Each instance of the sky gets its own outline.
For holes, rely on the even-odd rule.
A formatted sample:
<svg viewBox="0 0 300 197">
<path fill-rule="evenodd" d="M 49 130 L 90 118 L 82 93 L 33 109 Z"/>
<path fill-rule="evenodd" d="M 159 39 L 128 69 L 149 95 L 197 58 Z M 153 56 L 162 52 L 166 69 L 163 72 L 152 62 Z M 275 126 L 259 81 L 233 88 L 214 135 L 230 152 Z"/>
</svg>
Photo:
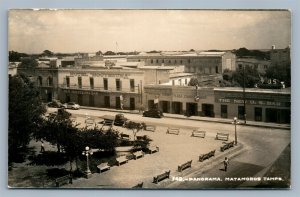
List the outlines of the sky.
<svg viewBox="0 0 300 197">
<path fill-rule="evenodd" d="M 286 10 L 23 10 L 10 10 L 8 16 L 8 46 L 9 50 L 27 53 L 42 53 L 45 49 L 55 52 L 62 52 L 63 53 L 109 51 L 119 52 L 160 50 L 164 51 L 203 50 L 215 49 L 224 50 L 236 49 L 244 47 L 251 49 L 270 49 L 273 44 L 278 48 L 285 48 L 291 44 L 291 13 Z"/>
</svg>

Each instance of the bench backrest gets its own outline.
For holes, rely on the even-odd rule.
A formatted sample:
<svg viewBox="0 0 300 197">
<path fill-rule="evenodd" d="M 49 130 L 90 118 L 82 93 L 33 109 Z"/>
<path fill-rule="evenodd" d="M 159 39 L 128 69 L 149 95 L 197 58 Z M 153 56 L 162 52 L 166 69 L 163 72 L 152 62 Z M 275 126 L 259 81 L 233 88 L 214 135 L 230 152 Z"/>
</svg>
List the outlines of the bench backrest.
<svg viewBox="0 0 300 197">
<path fill-rule="evenodd" d="M 119 161 L 123 161 L 127 160 L 126 156 L 119 156 L 121 157 L 117 157 L 116 160 Z"/>
<path fill-rule="evenodd" d="M 108 162 L 104 162 L 106 163 L 100 163 L 102 164 L 98 165 L 98 169 L 99 168 L 107 167 L 108 166 Z"/>
</svg>

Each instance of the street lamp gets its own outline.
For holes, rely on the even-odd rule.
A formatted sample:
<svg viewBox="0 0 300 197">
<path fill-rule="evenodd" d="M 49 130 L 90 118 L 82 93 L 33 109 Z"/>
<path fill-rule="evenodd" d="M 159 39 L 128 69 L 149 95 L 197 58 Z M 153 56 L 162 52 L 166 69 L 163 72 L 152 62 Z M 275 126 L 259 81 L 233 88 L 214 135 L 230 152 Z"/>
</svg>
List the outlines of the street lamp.
<svg viewBox="0 0 300 197">
<path fill-rule="evenodd" d="M 232 124 L 234 124 L 235 126 L 235 145 L 237 145 L 237 134 L 236 125 L 239 124 L 239 122 L 237 118 L 238 117 L 234 117 Z"/>
<path fill-rule="evenodd" d="M 85 174 L 86 174 L 86 178 L 89 178 L 91 176 L 91 172 L 89 168 L 89 156 L 92 155 L 93 155 L 93 153 L 91 149 L 87 146 L 86 145 L 84 152 L 83 150 L 82 155 L 85 155 L 86 157 L 87 164 L 87 168 Z"/>
</svg>

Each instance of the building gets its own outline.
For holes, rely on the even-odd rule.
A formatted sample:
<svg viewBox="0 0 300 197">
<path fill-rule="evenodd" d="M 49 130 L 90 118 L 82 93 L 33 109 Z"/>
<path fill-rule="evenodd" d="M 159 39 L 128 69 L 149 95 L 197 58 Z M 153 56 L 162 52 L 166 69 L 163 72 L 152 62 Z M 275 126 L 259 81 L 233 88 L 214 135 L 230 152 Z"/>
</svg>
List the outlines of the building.
<svg viewBox="0 0 300 197">
<path fill-rule="evenodd" d="M 245 97 L 243 96 L 243 88 L 209 88 L 185 86 L 155 85 L 148 85 L 144 87 L 144 99 L 148 109 L 154 108 L 154 100 L 158 99 L 158 108 L 165 113 L 183 114 L 189 116 L 198 116 L 222 118 L 227 118 L 231 119 L 236 116 L 240 119 L 244 119 L 244 98 L 245 98 L 246 114 L 247 120 L 267 122 L 286 123 L 290 123 L 291 105 L 291 96 L 290 89 L 280 89 L 276 90 L 251 88 L 245 90 Z"/>
<path fill-rule="evenodd" d="M 233 53 L 229 52 L 200 52 L 198 53 L 186 53 L 166 54 L 162 53 L 148 54 L 142 53 L 144 54 L 133 56 L 128 56 L 127 60 L 130 62 L 145 62 L 145 66 L 174 66 L 183 65 L 186 67 L 184 72 L 200 74 L 218 74 L 222 73 L 225 69 L 234 70 L 236 69 L 235 63 L 236 61 L 236 57 Z"/>
<path fill-rule="evenodd" d="M 248 66 L 257 70 L 259 74 L 265 74 L 267 69 L 270 67 L 271 63 L 271 61 L 269 60 L 261 60 L 254 58 L 238 58 L 236 62 L 238 68 L 241 69 Z"/>
<path fill-rule="evenodd" d="M 96 68 L 86 68 L 82 69 L 74 68 L 59 68 L 58 80 L 59 86 L 58 98 L 63 102 L 67 102 L 72 101 L 84 106 L 99 107 L 121 109 L 128 109 L 133 110 L 138 109 L 142 103 L 142 91 L 144 80 L 144 74 L 142 71 L 135 69 L 118 69 Z"/>
</svg>

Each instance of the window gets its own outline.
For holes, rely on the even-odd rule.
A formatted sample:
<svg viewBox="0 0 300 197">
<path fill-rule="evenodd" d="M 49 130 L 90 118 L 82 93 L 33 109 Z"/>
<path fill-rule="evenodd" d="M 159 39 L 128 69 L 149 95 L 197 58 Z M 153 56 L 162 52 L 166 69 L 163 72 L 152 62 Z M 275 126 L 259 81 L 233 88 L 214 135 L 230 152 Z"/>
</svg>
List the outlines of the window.
<svg viewBox="0 0 300 197">
<path fill-rule="evenodd" d="M 159 63 L 158 59 L 157 58 L 156 63 Z"/>
<path fill-rule="evenodd" d="M 221 105 L 221 118 L 227 118 L 227 105 Z"/>
<path fill-rule="evenodd" d="M 177 64 L 177 61 L 175 59 L 174 64 Z"/>
<path fill-rule="evenodd" d="M 189 65 L 191 62 L 191 60 L 189 58 L 188 61 Z"/>
<path fill-rule="evenodd" d="M 162 63 L 164 63 L 164 59 L 163 58 Z"/>
<path fill-rule="evenodd" d="M 264 65 L 264 69 L 267 69 L 269 67 L 266 65 Z"/>
<path fill-rule="evenodd" d="M 53 79 L 50 75 L 48 78 L 48 86 L 52 86 L 53 84 Z"/>
<path fill-rule="evenodd" d="M 93 89 L 94 89 L 94 78 L 92 77 L 90 77 L 90 88 Z"/>
<path fill-rule="evenodd" d="M 42 77 L 40 75 L 38 78 L 38 85 L 41 86 L 42 86 Z"/>
<path fill-rule="evenodd" d="M 183 60 L 180 60 L 180 64 L 184 63 L 183 62 Z"/>
<path fill-rule="evenodd" d="M 242 64 L 238 64 L 239 69 L 242 69 L 243 65 L 242 67 Z"/>
<path fill-rule="evenodd" d="M 103 79 L 104 89 L 104 90 L 108 90 L 108 80 L 109 79 L 105 78 Z"/>
<path fill-rule="evenodd" d="M 121 91 L 121 83 L 120 79 L 116 79 L 116 89 L 117 91 Z"/>
<path fill-rule="evenodd" d="M 256 107 L 254 108 L 255 112 L 255 121 L 262 121 L 262 108 Z"/>
<path fill-rule="evenodd" d="M 66 78 L 66 86 L 69 87 L 70 87 L 70 79 L 68 75 Z"/>
<path fill-rule="evenodd" d="M 244 117 L 245 113 L 245 109 L 244 106 L 238 106 L 238 119 L 243 120 L 244 120 L 245 116 Z"/>
<path fill-rule="evenodd" d="M 187 85 L 187 77 L 185 80 L 185 84 Z"/>
<path fill-rule="evenodd" d="M 82 88 L 82 77 L 78 77 L 78 88 Z"/>
<path fill-rule="evenodd" d="M 134 79 L 130 79 L 130 88 L 131 92 L 134 92 L 135 90 L 135 86 Z"/>
<path fill-rule="evenodd" d="M 218 66 L 216 66 L 215 69 L 215 73 L 219 73 Z"/>
<path fill-rule="evenodd" d="M 153 60 L 151 58 L 151 64 L 153 64 Z"/>
<path fill-rule="evenodd" d="M 171 60 L 169 60 L 169 63 L 171 63 Z"/>
<path fill-rule="evenodd" d="M 175 83 L 175 80 L 172 80 L 172 84 L 174 87 Z"/>
</svg>

